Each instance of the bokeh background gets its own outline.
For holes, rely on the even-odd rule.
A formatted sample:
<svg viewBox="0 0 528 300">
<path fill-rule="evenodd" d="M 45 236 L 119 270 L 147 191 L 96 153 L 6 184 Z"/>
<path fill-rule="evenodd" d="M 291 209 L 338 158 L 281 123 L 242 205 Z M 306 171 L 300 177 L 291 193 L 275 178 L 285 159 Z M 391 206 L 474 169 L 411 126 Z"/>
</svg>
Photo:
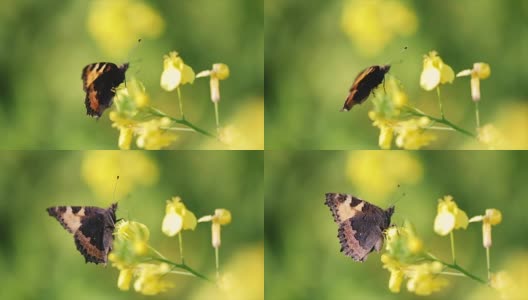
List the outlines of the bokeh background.
<svg viewBox="0 0 528 300">
<path fill-rule="evenodd" d="M 481 124 L 491 123 L 503 133 L 506 149 L 528 149 L 528 111 L 528 62 L 525 58 L 528 51 L 528 2 L 520 0 L 498 2 L 493 0 L 471 1 L 369 0 L 298 1 L 268 0 L 265 6 L 266 40 L 265 65 L 266 121 L 266 149 L 378 149 L 379 128 L 373 127 L 367 113 L 373 106 L 371 99 L 344 114 L 339 112 L 357 73 L 369 66 L 394 62 L 389 74 L 400 80 L 411 103 L 435 116 L 439 115 L 436 93 L 423 91 L 419 85 L 423 56 L 432 50 L 438 51 L 443 60 L 457 72 L 472 67 L 474 62 L 487 62 L 491 67 L 491 76 L 481 82 Z M 441 88 L 446 116 L 455 123 L 474 132 L 475 124 L 474 104 L 471 99 L 469 77 L 462 77 Z M 435 131 L 438 137 L 427 149 L 480 149 L 484 147 L 459 134 Z M 408 51 L 400 53 L 403 46 L 408 46 Z"/>
<path fill-rule="evenodd" d="M 220 151 L 209 152 L 205 155 L 197 151 L 159 152 L 94 151 L 89 152 L 38 151 L 8 151 L 0 154 L 0 257 L 0 276 L 3 280 L 0 299 L 146 299 L 132 290 L 124 293 L 117 288 L 118 270 L 109 264 L 106 268 L 101 265 L 85 264 L 84 258 L 76 249 L 73 238 L 56 220 L 48 215 L 44 208 L 57 205 L 85 205 L 107 207 L 112 203 L 116 176 L 120 176 L 114 200 L 119 201 L 117 217 L 144 223 L 150 230 L 150 245 L 172 260 L 179 260 L 177 237 L 169 238 L 160 231 L 167 199 L 177 195 L 197 217 L 213 214 L 216 208 L 225 208 L 231 211 L 233 219 L 231 223 L 222 228 L 222 245 L 220 249 L 220 269 L 230 276 L 237 288 L 232 295 L 232 299 L 263 299 L 264 271 L 263 152 L 242 152 Z M 214 250 L 211 245 L 211 224 L 198 224 L 196 230 L 183 232 L 186 264 L 214 279 L 215 265 Z M 215 285 L 191 277 L 169 274 L 175 287 L 167 292 L 148 299 L 212 299 L 220 295 Z"/>
<path fill-rule="evenodd" d="M 69 1 L 17 1 L 7 0 L 0 3 L 0 133 L 4 138 L 0 147 L 4 149 L 116 149 L 119 131 L 111 127 L 108 109 L 99 121 L 87 116 L 84 104 L 85 94 L 82 89 L 81 71 L 85 65 L 96 62 L 113 62 L 119 65 L 130 60 L 130 67 L 126 75 L 129 80 L 134 77 L 144 83 L 152 105 L 175 117 L 179 117 L 176 91 L 168 93 L 160 88 L 160 80 L 163 64 L 163 55 L 175 50 L 195 72 L 211 69 L 212 63 L 226 63 L 232 72 L 229 78 L 221 82 L 220 120 L 222 126 L 232 126 L 233 145 L 226 145 L 198 134 L 183 133 L 171 148 L 182 149 L 221 149 L 236 148 L 263 149 L 264 122 L 263 61 L 264 49 L 263 2 L 238 0 L 216 1 L 212 0 L 182 1 L 123 0 Z M 188 120 L 211 132 L 215 129 L 214 107 L 209 97 L 209 78 L 203 78 L 182 87 L 185 113 Z M 136 47 L 139 37 L 143 41 Z"/>
<path fill-rule="evenodd" d="M 358 263 L 340 253 L 337 229 L 329 209 L 324 203 L 326 192 L 349 193 L 384 208 L 395 203 L 396 207 L 391 223 L 402 226 L 405 219 L 411 221 L 427 249 L 445 261 L 452 261 L 449 238 L 436 235 L 433 230 L 438 200 L 445 195 L 452 195 L 460 208 L 470 217 L 484 214 L 486 208 L 498 208 L 503 214 L 502 223 L 493 227 L 493 245 L 491 249 L 491 271 L 509 270 L 519 287 L 524 288 L 528 274 L 528 242 L 526 238 L 528 198 L 527 173 L 528 155 L 523 152 L 443 151 L 404 152 L 400 151 L 296 151 L 270 151 L 265 153 L 266 166 L 265 181 L 265 239 L 266 297 L 270 299 L 425 299 L 408 292 L 403 284 L 400 294 L 392 294 L 388 288 L 390 272 L 382 268 L 379 253 L 371 253 L 365 263 Z M 481 223 L 469 224 L 468 230 L 455 231 L 457 262 L 480 277 L 486 278 L 486 257 L 482 242 Z M 451 285 L 426 299 L 500 299 L 491 289 L 464 277 L 446 276 Z M 518 299 L 525 299 L 521 291 Z"/>
</svg>

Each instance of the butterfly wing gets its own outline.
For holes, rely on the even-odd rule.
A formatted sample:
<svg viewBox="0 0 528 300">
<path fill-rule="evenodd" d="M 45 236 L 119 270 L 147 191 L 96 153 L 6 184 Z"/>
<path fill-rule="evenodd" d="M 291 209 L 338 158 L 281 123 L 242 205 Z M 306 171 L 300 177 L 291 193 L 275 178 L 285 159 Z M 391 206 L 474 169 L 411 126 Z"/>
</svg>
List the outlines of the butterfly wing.
<svg viewBox="0 0 528 300">
<path fill-rule="evenodd" d="M 341 252 L 357 261 L 365 261 L 369 253 L 375 250 L 378 251 L 382 249 L 384 237 L 382 228 L 380 226 L 381 222 L 377 217 L 369 215 L 370 214 L 361 213 L 341 223 L 338 230 L 338 236 L 341 246 Z"/>
<path fill-rule="evenodd" d="M 372 66 L 367 68 L 360 72 L 354 81 L 350 89 L 349 94 L 346 99 L 343 107 L 340 111 L 349 111 L 354 105 L 363 103 L 368 97 L 374 88 L 375 88 L 383 81 L 385 74 L 390 70 L 390 65 L 386 65 L 382 66 Z"/>
<path fill-rule="evenodd" d="M 369 253 L 375 250 L 378 251 L 383 247 L 383 231 L 389 226 L 391 216 L 395 209 L 391 207 L 386 211 L 372 204 L 348 194 L 334 193 L 327 193 L 325 203 L 331 210 L 335 222 L 339 224 L 338 232 L 338 236 L 341 246 L 341 252 L 357 261 L 365 261 Z"/>
<path fill-rule="evenodd" d="M 105 235 L 108 234 L 106 227 L 104 213 L 98 213 L 91 217 L 85 219 L 81 226 L 79 228 L 74 234 L 74 238 L 77 249 L 85 258 L 86 262 L 103 263 L 107 263 L 107 255 L 110 250 L 111 245 L 105 245 Z M 110 236 L 113 232 L 109 232 Z"/>
<path fill-rule="evenodd" d="M 105 109 L 111 106 L 113 98 L 115 95 L 115 88 L 125 80 L 125 73 L 128 67 L 128 63 L 120 67 L 112 63 L 101 62 L 88 65 L 82 70 L 83 90 L 86 92 L 85 103 L 88 115 L 93 116 L 97 118 L 101 116 Z"/>
<path fill-rule="evenodd" d="M 117 205 L 115 204 L 108 209 L 104 209 L 97 207 L 67 206 L 61 206 L 51 207 L 47 209 L 49 215 L 57 219 L 62 226 L 69 232 L 74 234 L 74 238 L 77 249 L 85 258 L 86 262 L 103 263 L 107 263 L 107 255 L 111 250 L 113 238 L 112 235 L 116 219 L 115 212 Z"/>
<path fill-rule="evenodd" d="M 352 217 L 361 212 L 363 206 L 365 201 L 353 196 L 348 194 L 336 193 L 326 193 L 326 199 L 325 203 L 330 209 L 334 218 L 334 221 L 339 224 L 344 221 Z"/>
</svg>

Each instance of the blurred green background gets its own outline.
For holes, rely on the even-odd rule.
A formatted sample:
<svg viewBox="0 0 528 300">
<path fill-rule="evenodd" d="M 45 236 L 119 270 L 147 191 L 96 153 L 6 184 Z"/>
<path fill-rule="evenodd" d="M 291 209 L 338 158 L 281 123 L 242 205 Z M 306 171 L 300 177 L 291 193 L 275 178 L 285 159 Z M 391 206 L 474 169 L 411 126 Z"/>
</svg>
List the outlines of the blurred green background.
<svg viewBox="0 0 528 300">
<path fill-rule="evenodd" d="M 364 0 L 305 1 L 268 0 L 265 7 L 266 40 L 265 65 L 266 83 L 266 149 L 378 149 L 379 130 L 373 126 L 367 114 L 373 107 L 372 98 L 346 113 L 339 113 L 357 73 L 369 66 L 394 62 L 389 73 L 400 80 L 411 103 L 434 116 L 439 116 L 436 93 L 423 91 L 419 85 L 423 56 L 432 50 L 438 51 L 443 60 L 456 72 L 473 67 L 473 62 L 487 62 L 491 67 L 491 76 L 481 82 L 481 124 L 491 123 L 503 133 L 508 149 L 528 149 L 528 86 L 528 62 L 525 58 L 528 51 L 528 2 L 519 0 L 500 2 L 492 0 L 471 1 Z M 471 99 L 469 78 L 461 77 L 441 88 L 446 116 L 452 121 L 473 132 L 475 127 L 474 105 Z M 434 149 L 484 148 L 464 136 L 456 133 L 435 131 L 439 138 L 427 148 Z M 403 46 L 408 46 L 408 50 L 400 55 Z"/>
<path fill-rule="evenodd" d="M 528 241 L 526 237 L 528 201 L 528 188 L 526 184 L 528 159 L 527 152 L 443 151 L 408 152 L 404 151 L 300 151 L 296 152 L 268 151 L 265 155 L 266 164 L 265 183 L 265 239 L 266 297 L 270 299 L 425 299 L 408 292 L 403 284 L 400 294 L 393 294 L 388 290 L 389 272 L 381 267 L 380 253 L 371 253 L 365 263 L 355 262 L 341 253 L 337 233 L 338 225 L 334 223 L 329 209 L 324 204 L 326 192 L 350 193 L 385 209 L 396 202 L 392 223 L 402 227 L 404 220 L 411 220 L 424 243 L 424 247 L 445 261 L 451 261 L 450 238 L 437 236 L 433 230 L 438 200 L 445 195 L 452 195 L 460 208 L 470 217 L 484 214 L 486 208 L 498 208 L 503 214 L 502 223 L 493 227 L 493 245 L 491 249 L 491 266 L 493 272 L 508 269 L 520 287 L 524 289 L 528 272 Z M 467 230 L 455 231 L 457 262 L 480 277 L 486 278 L 486 257 L 482 242 L 481 223 L 470 224 Z M 492 289 L 463 277 L 446 276 L 451 285 L 426 299 L 499 299 Z M 509 270 L 511 264 L 523 269 Z M 524 276 L 515 276 L 519 271 Z"/>
<path fill-rule="evenodd" d="M 146 299 L 132 290 L 126 293 L 117 289 L 118 270 L 109 264 L 106 268 L 101 265 L 85 264 L 84 259 L 76 249 L 73 238 L 56 220 L 48 215 L 44 208 L 57 205 L 85 205 L 107 207 L 112 201 L 116 175 L 120 175 L 115 198 L 119 203 L 117 217 L 144 223 L 150 230 L 150 244 L 170 259 L 177 260 L 179 256 L 177 238 L 170 238 L 161 233 L 166 201 L 174 196 L 180 196 L 187 207 L 199 217 L 212 214 L 217 207 L 231 210 L 233 221 L 222 228 L 222 245 L 220 249 L 220 269 L 233 278 L 234 286 L 247 286 L 249 290 L 238 289 L 232 299 L 263 299 L 264 270 L 263 251 L 264 218 L 263 211 L 263 152 L 231 152 L 227 151 L 201 152 L 180 151 L 176 152 L 103 151 L 85 152 L 41 151 L 8 151 L 0 154 L 0 267 L 0 277 L 3 281 L 0 299 Z M 186 264 L 214 279 L 215 265 L 214 250 L 211 245 L 211 224 L 198 224 L 194 232 L 188 231 L 183 233 Z M 211 299 L 211 294 L 219 295 L 215 285 L 190 277 L 170 274 L 170 278 L 176 287 L 151 299 Z"/>
<path fill-rule="evenodd" d="M 263 121 L 264 35 L 262 2 L 238 0 L 217 1 L 211 0 L 183 1 L 116 0 L 112 1 L 21 1 L 8 0 L 0 2 L 0 134 L 4 137 L 1 149 L 116 149 L 119 131 L 110 127 L 109 109 L 98 122 L 86 115 L 80 70 L 89 63 L 110 61 L 119 65 L 127 61 L 131 62 L 126 78 L 135 77 L 144 83 L 152 105 L 175 117 L 179 117 L 178 104 L 175 91 L 170 93 L 161 89 L 160 80 L 163 64 L 163 55 L 175 50 L 195 72 L 210 69 L 213 63 L 226 63 L 232 72 L 229 78 L 221 82 L 220 121 L 223 126 L 234 126 L 243 142 L 235 143 L 234 148 L 263 148 Z M 186 118 L 200 127 L 213 132 L 215 127 L 214 107 L 210 99 L 208 77 L 182 87 Z M 179 149 L 227 149 L 226 145 L 198 134 L 182 133 L 179 140 L 171 147 Z M 139 37 L 143 42 L 134 50 Z"/>
</svg>

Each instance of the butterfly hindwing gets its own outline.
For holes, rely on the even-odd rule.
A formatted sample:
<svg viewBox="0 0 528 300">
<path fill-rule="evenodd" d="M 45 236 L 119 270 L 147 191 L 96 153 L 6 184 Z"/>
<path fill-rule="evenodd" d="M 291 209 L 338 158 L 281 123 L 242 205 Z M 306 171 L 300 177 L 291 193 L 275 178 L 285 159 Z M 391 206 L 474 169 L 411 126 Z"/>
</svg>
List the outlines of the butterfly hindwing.
<svg viewBox="0 0 528 300">
<path fill-rule="evenodd" d="M 128 64 L 123 64 L 122 66 L 118 66 L 112 63 L 103 62 L 88 65 L 82 70 L 83 90 L 86 92 L 85 103 L 88 115 L 98 118 L 102 115 L 105 109 L 111 106 L 115 95 L 115 90 L 125 79 L 125 73 L 128 68 Z"/>
<path fill-rule="evenodd" d="M 47 209 L 49 214 L 57 219 L 65 229 L 74 234 L 74 238 L 77 249 L 85 258 L 86 262 L 101 263 L 106 264 L 108 253 L 112 250 L 113 232 L 115 227 L 116 219 L 115 212 L 117 208 L 117 204 L 113 204 L 110 208 L 106 209 L 95 207 L 71 206 L 63 206 L 51 207 Z"/>
<path fill-rule="evenodd" d="M 389 227 L 391 217 L 394 211 L 394 206 L 384 210 L 366 201 L 360 199 L 348 194 L 334 193 L 327 193 L 325 203 L 331 210 L 335 222 L 339 224 L 338 231 L 338 236 L 341 246 L 341 252 L 357 261 L 364 261 L 370 252 L 381 250 L 384 238 L 383 231 Z"/>
</svg>

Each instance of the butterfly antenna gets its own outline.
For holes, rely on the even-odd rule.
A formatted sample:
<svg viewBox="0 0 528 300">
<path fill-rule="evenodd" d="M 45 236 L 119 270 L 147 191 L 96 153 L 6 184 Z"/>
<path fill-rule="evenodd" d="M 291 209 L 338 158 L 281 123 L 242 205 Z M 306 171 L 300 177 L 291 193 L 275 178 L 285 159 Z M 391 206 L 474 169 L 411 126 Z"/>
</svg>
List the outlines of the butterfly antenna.
<svg viewBox="0 0 528 300">
<path fill-rule="evenodd" d="M 117 187 L 117 185 L 119 178 L 119 174 L 116 178 L 116 180 L 113 193 L 113 201 L 111 202 L 115 203 L 115 195 Z"/>
<path fill-rule="evenodd" d="M 386 63 L 387 65 L 398 64 L 403 62 L 403 59 L 399 59 L 401 60 L 396 63 L 394 63 L 393 64 L 392 59 L 390 60 Z M 397 54 L 400 55 L 409 48 L 407 47 L 409 46 L 405 46 L 400 50 L 401 51 Z"/>
<path fill-rule="evenodd" d="M 402 192 L 402 193 L 399 198 L 394 201 L 391 205 L 392 206 L 393 206 L 402 199 L 406 196 L 406 192 Z M 398 183 L 397 188 L 399 188 L 402 186 L 399 184 Z"/>
</svg>

